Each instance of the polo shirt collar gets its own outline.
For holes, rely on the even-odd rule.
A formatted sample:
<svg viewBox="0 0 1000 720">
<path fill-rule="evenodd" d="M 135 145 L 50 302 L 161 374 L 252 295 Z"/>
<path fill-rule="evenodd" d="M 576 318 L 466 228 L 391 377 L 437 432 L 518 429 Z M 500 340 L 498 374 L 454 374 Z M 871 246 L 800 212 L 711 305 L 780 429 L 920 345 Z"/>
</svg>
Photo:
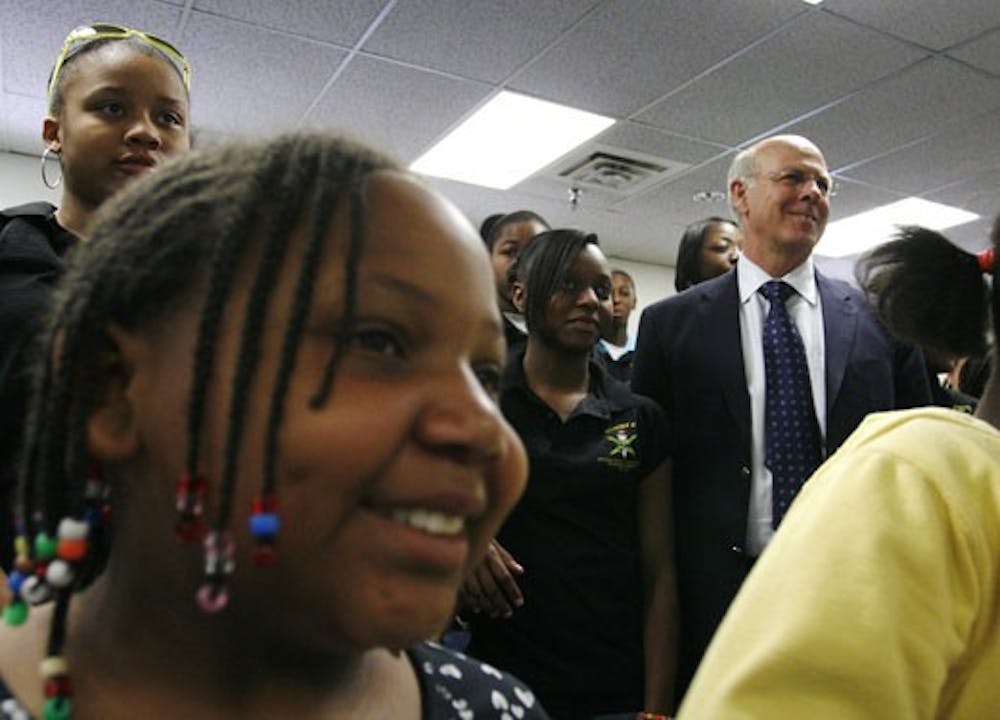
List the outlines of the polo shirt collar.
<svg viewBox="0 0 1000 720">
<path fill-rule="evenodd" d="M 582 414 L 593 415 L 602 418 L 609 418 L 612 413 L 630 407 L 630 393 L 627 386 L 609 377 L 603 365 L 592 351 L 589 361 L 590 379 L 590 392 L 573 411 L 570 415 L 570 419 Z M 516 390 L 526 394 L 538 403 L 545 404 L 531 389 L 528 385 L 523 363 L 526 348 L 514 354 L 509 358 L 501 379 L 501 394 Z"/>
</svg>

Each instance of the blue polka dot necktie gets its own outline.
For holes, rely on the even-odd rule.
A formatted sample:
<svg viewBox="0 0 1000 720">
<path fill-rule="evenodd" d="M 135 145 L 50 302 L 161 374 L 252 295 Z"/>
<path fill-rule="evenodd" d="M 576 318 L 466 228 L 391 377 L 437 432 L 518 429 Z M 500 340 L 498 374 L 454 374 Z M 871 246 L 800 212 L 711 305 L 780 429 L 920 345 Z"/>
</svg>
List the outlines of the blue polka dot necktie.
<svg viewBox="0 0 1000 720">
<path fill-rule="evenodd" d="M 771 304 L 764 325 L 763 340 L 766 386 L 765 419 L 765 463 L 772 473 L 772 524 L 776 528 L 804 482 L 820 464 L 821 448 L 811 389 L 809 371 L 802 340 L 787 311 L 786 301 L 796 290 L 783 281 L 768 281 L 758 290 Z"/>
</svg>

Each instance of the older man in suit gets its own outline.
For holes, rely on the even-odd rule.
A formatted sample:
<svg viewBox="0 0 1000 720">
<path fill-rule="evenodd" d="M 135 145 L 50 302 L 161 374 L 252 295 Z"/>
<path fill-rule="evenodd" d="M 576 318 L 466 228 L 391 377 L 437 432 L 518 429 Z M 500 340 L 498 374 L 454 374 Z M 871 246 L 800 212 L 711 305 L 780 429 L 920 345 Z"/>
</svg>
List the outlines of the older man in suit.
<svg viewBox="0 0 1000 720">
<path fill-rule="evenodd" d="M 812 251 L 824 231 L 828 216 L 831 181 L 822 152 L 806 138 L 786 135 L 767 138 L 736 155 L 728 176 L 730 200 L 744 235 L 743 256 L 733 271 L 648 307 L 641 318 L 632 384 L 635 390 L 660 402 L 672 421 L 673 435 L 677 563 L 681 619 L 681 653 L 678 686 L 683 693 L 717 625 L 753 563 L 768 542 L 802 482 L 825 457 L 835 451 L 868 412 L 928 404 L 931 397 L 920 351 L 894 340 L 869 312 L 862 294 L 845 283 L 824 277 L 813 266 Z"/>
</svg>

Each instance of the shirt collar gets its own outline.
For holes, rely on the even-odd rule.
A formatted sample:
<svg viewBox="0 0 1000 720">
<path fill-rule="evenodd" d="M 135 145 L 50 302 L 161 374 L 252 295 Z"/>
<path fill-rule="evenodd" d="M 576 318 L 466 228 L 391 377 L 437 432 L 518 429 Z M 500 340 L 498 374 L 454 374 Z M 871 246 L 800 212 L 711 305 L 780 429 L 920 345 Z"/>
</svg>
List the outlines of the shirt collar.
<svg viewBox="0 0 1000 720">
<path fill-rule="evenodd" d="M 589 364 L 590 374 L 590 392 L 570 416 L 571 418 L 581 414 L 586 414 L 606 418 L 613 412 L 628 408 L 631 404 L 631 394 L 627 385 L 616 380 L 608 375 L 603 364 L 592 351 Z M 538 403 L 545 405 L 529 387 L 523 366 L 524 348 L 510 355 L 501 377 L 501 396 L 511 392 L 522 392 Z"/>
<path fill-rule="evenodd" d="M 818 296 L 813 259 L 811 255 L 805 261 L 781 278 L 773 278 L 757 265 L 744 255 L 737 264 L 737 278 L 740 301 L 742 305 L 750 300 L 764 283 L 775 279 L 783 281 L 792 286 L 798 294 L 802 297 L 811 305 L 815 306 L 818 300 Z"/>
</svg>

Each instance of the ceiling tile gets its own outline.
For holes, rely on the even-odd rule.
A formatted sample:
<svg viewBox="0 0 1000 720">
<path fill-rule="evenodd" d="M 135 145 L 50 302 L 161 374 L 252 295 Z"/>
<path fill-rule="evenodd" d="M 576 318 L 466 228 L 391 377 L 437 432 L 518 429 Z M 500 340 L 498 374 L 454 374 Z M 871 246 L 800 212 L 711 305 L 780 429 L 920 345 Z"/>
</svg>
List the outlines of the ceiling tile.
<svg viewBox="0 0 1000 720">
<path fill-rule="evenodd" d="M 841 168 L 887 152 L 925 136 L 958 120 L 980 114 L 988 107 L 1000 107 L 1000 78 L 993 79 L 954 61 L 941 57 L 932 57 L 911 66 L 900 73 L 877 82 L 824 111 L 787 128 L 787 132 L 803 135 L 814 141 L 822 150 L 831 169 Z"/>
<path fill-rule="evenodd" d="M 1000 30 L 995 30 L 984 34 L 980 37 L 962 46 L 949 51 L 949 55 L 1000 77 Z"/>
<path fill-rule="evenodd" d="M 352 0 L 348 2 L 331 2 L 327 0 L 296 0 L 292 2 L 275 2 L 271 0 L 196 0 L 193 8 L 213 15 L 242 21 L 264 28 L 271 29 L 350 47 L 358 41 L 385 4 L 385 0 Z"/>
<path fill-rule="evenodd" d="M 198 12 L 192 14 L 185 35 L 185 49 L 192 63 L 192 117 L 197 126 L 207 125 L 227 134 L 244 135 L 269 134 L 297 126 L 308 108 L 347 55 L 345 51 L 304 39 L 294 38 Z"/>
<path fill-rule="evenodd" d="M 617 0 L 602 4 L 565 38 L 514 79 L 511 87 L 577 107 L 618 117 L 627 117 L 699 73 L 730 56 L 744 45 L 761 37 L 798 13 L 807 11 L 787 0 L 756 0 L 752 3 L 741 3 L 736 13 L 728 0 L 660 0 L 655 2 L 638 0 Z"/>
<path fill-rule="evenodd" d="M 366 51 L 460 75 L 467 78 L 499 82 L 540 52 L 565 29 L 571 26 L 586 9 L 586 4 L 575 0 L 506 0 L 502 3 L 477 3 L 466 0 L 404 0 L 397 5 L 364 46 Z"/>
<path fill-rule="evenodd" d="M 961 0 L 961 2 L 897 0 L 825 0 L 823 9 L 935 50 L 942 50 L 978 35 L 985 29 L 1000 25 L 1000 4 L 995 0 Z"/>
<path fill-rule="evenodd" d="M 876 186 L 909 194 L 921 194 L 931 192 L 950 184 L 973 177 L 993 173 L 1000 176 L 1000 143 L 989 139 L 1000 138 L 1000 115 L 990 113 L 981 117 L 951 125 L 945 130 L 923 141 L 853 167 L 846 175 Z M 986 141 L 976 141 L 977 137 Z"/>
<path fill-rule="evenodd" d="M 344 129 L 381 146 L 407 163 L 413 160 L 441 136 L 459 118 L 469 112 L 486 97 L 491 89 L 481 84 L 459 80 L 369 57 L 359 56 L 352 61 L 314 109 L 307 120 L 309 125 Z"/>
<path fill-rule="evenodd" d="M 841 97 L 924 57 L 925 52 L 843 20 L 819 13 L 809 13 L 736 59 L 670 96 L 638 116 L 640 120 L 673 132 L 736 145 Z"/>
</svg>

